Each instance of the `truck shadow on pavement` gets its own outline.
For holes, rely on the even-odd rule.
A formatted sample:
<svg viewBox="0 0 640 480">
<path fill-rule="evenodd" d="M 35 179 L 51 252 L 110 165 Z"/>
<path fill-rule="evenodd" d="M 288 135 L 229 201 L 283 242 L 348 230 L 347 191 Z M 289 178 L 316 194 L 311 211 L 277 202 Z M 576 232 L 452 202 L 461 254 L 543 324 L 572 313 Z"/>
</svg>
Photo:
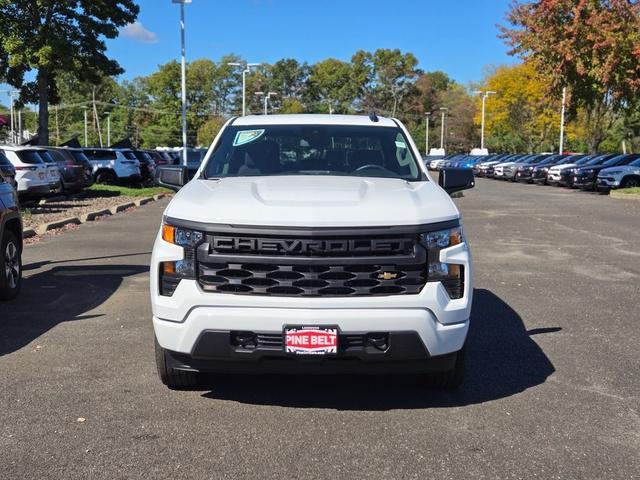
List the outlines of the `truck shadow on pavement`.
<svg viewBox="0 0 640 480">
<path fill-rule="evenodd" d="M 505 302 L 488 290 L 475 289 L 471 325 L 467 342 L 468 360 L 465 382 L 458 391 L 449 393 L 425 389 L 417 376 L 396 377 L 334 376 L 317 377 L 283 376 L 223 376 L 210 378 L 210 391 L 202 395 L 207 398 L 234 401 L 247 404 L 266 405 L 300 408 L 326 408 L 340 410 L 379 410 L 455 407 L 481 403 L 511 396 L 542 383 L 555 371 L 553 365 L 531 336 L 558 332 L 560 327 L 537 328 L 527 332 L 520 316 Z"/>
<path fill-rule="evenodd" d="M 148 266 L 136 265 L 79 265 L 75 266 L 57 266 L 24 279 L 21 294 L 15 301 L 3 302 L 0 306 L 0 356 L 14 352 L 25 346 L 62 322 L 91 319 L 102 315 L 84 315 L 106 301 L 120 286 L 124 278 L 148 271 Z"/>
</svg>

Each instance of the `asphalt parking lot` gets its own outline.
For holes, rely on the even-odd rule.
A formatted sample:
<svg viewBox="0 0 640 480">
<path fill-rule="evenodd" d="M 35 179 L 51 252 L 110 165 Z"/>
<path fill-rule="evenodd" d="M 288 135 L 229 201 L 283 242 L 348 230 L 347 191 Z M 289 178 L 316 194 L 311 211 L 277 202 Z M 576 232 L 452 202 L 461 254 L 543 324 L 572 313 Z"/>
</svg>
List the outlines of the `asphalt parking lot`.
<svg viewBox="0 0 640 480">
<path fill-rule="evenodd" d="M 19 300 L 0 305 L 0 479 L 37 478 L 403 478 L 559 478 L 628 479 L 640 477 L 640 307 L 640 203 L 561 189 L 479 179 L 477 187 L 458 200 L 475 260 L 475 291 L 467 380 L 461 391 L 451 395 L 421 389 L 413 379 L 365 378 L 244 377 L 220 379 L 203 391 L 171 392 L 156 377 L 148 295 L 148 260 L 165 201 L 49 238 L 25 248 L 25 287 Z"/>
</svg>

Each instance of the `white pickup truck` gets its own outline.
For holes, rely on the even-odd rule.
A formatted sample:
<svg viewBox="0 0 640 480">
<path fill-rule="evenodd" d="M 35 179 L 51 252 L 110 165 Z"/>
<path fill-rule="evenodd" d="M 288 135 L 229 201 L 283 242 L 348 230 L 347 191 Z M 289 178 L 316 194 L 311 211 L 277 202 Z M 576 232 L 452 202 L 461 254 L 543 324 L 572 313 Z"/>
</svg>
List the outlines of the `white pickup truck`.
<svg viewBox="0 0 640 480">
<path fill-rule="evenodd" d="M 460 214 L 448 194 L 474 186 L 472 170 L 444 169 L 437 184 L 429 177 L 414 141 L 400 121 L 374 116 L 306 115 L 269 115 L 230 119 L 215 139 L 194 178 L 189 182 L 186 167 L 160 167 L 158 183 L 179 190 L 166 209 L 153 251 L 151 266 L 151 298 L 159 378 L 171 388 L 190 388 L 198 385 L 201 372 L 232 373 L 394 373 L 423 375 L 431 385 L 452 389 L 462 383 L 473 288 L 470 252 L 462 230 Z"/>
</svg>

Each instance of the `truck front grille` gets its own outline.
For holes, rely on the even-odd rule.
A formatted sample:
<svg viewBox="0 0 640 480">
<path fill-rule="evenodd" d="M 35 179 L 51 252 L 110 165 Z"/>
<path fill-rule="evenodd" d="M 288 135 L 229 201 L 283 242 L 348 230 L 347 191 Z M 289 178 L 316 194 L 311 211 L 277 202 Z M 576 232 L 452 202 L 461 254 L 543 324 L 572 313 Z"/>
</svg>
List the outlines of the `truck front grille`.
<svg viewBox="0 0 640 480">
<path fill-rule="evenodd" d="M 204 291 L 223 293 L 311 297 L 335 297 L 408 294 L 418 294 L 426 282 L 426 269 L 424 264 L 387 265 L 377 264 L 343 264 L 301 265 L 266 263 L 226 263 L 210 264 L 200 263 L 198 267 L 198 280 Z"/>
<path fill-rule="evenodd" d="M 202 244 L 196 250 L 197 280 L 203 291 L 217 293 L 293 297 L 343 297 L 418 294 L 427 282 L 427 251 L 418 240 L 419 227 L 384 227 L 360 232 L 353 229 L 309 230 L 255 230 L 248 227 L 234 227 L 230 231 L 207 233 Z"/>
</svg>

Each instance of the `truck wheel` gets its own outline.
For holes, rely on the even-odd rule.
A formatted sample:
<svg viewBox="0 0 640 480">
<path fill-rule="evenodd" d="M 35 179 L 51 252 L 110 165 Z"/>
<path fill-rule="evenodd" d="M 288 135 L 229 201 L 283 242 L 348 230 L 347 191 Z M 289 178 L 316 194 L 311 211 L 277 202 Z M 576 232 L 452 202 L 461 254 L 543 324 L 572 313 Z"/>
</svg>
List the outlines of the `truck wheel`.
<svg viewBox="0 0 640 480">
<path fill-rule="evenodd" d="M 0 300 L 8 300 L 16 298 L 20 291 L 22 282 L 22 269 L 20 244 L 12 231 L 6 230 L 0 241 Z"/>
<path fill-rule="evenodd" d="M 456 353 L 456 359 L 454 367 L 450 371 L 430 373 L 426 377 L 426 384 L 428 388 L 452 391 L 460 387 L 464 380 L 466 360 L 466 346 Z"/>
<path fill-rule="evenodd" d="M 165 350 L 158 344 L 157 339 L 154 338 L 155 346 L 155 357 L 158 374 L 163 384 L 167 386 L 169 389 L 176 390 L 190 389 L 197 388 L 201 382 L 200 374 L 196 372 L 192 372 L 173 369 L 167 366 Z"/>
<path fill-rule="evenodd" d="M 117 178 L 114 172 L 109 170 L 104 170 L 97 173 L 96 176 L 95 182 L 99 184 L 114 184 Z"/>
<path fill-rule="evenodd" d="M 621 188 L 627 188 L 640 187 L 640 178 L 630 177 L 629 178 L 625 178 L 621 183 Z"/>
</svg>

